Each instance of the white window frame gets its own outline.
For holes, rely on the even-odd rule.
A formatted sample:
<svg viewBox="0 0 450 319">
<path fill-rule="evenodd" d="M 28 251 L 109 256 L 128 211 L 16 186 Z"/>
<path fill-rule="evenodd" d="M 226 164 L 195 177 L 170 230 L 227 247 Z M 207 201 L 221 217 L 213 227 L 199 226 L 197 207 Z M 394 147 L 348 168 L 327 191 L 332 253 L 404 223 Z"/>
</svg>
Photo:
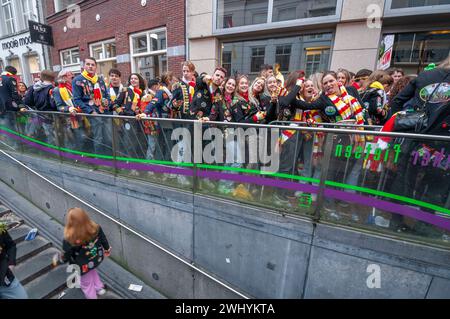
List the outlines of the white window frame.
<svg viewBox="0 0 450 319">
<path fill-rule="evenodd" d="M 62 68 L 66 68 L 71 67 L 81 66 L 81 58 L 79 63 L 65 64 L 63 64 L 64 60 L 63 57 L 63 53 L 68 52 L 70 52 L 71 61 L 73 61 L 72 52 L 73 50 L 78 49 L 79 53 L 80 51 L 79 47 L 73 47 L 71 48 L 65 49 L 60 51 L 60 59 Z"/>
<path fill-rule="evenodd" d="M 110 39 L 93 43 L 92 42 L 89 46 L 90 50 L 90 56 L 93 57 L 94 57 L 93 50 L 93 46 L 98 46 L 100 43 L 102 46 L 102 52 L 106 57 L 105 50 L 105 45 L 108 44 L 112 43 L 116 43 L 116 42 L 115 38 L 111 38 L 113 39 Z M 112 57 L 113 58 L 98 59 L 97 62 L 100 63 L 104 62 L 117 61 L 117 45 L 116 47 L 116 56 Z"/>
<path fill-rule="evenodd" d="M 27 6 L 29 8 L 25 8 L 24 4 L 24 0 L 20 0 L 20 4 L 22 12 L 21 13 L 22 18 L 24 26 L 23 30 L 28 29 L 28 20 L 31 20 L 36 21 L 35 16 L 37 19 L 36 9 L 34 5 L 34 0 L 26 0 Z"/>
<path fill-rule="evenodd" d="M 62 11 L 66 10 L 69 6 L 78 4 L 78 3 L 82 1 L 80 0 L 81 1 L 76 1 L 72 4 L 66 5 L 68 6 L 62 7 L 60 9 L 60 7 L 59 3 L 63 0 L 53 0 L 55 12 L 54 13 L 62 12 Z"/>
<path fill-rule="evenodd" d="M 271 29 L 295 27 L 328 23 L 336 23 L 340 21 L 342 10 L 344 0 L 337 0 L 336 7 L 336 13 L 333 15 L 318 17 L 313 17 L 286 21 L 272 22 L 274 0 L 268 0 L 268 10 L 267 23 L 258 24 L 234 27 L 230 28 L 218 28 L 217 26 L 218 16 L 217 18 L 218 10 L 218 0 L 213 0 L 213 27 L 212 25 L 213 35 L 228 35 L 247 32 L 270 30 Z"/>
<path fill-rule="evenodd" d="M 441 13 L 450 12 L 450 5 L 438 5 L 422 6 L 403 8 L 391 9 L 392 5 L 392 0 L 386 0 L 385 5 L 384 13 L 384 17 L 389 17 L 408 16 L 408 15 L 412 16 L 416 15 L 433 14 L 437 14 Z"/>
<path fill-rule="evenodd" d="M 10 0 L 0 0 L 0 6 L 1 12 L 0 14 L 2 22 L 1 29 L 3 29 L 4 34 L 3 35 L 15 34 L 18 30 L 18 28 L 16 22 L 16 14 L 15 5 L 14 1 Z M 10 9 L 11 19 L 7 21 L 9 21 L 11 21 L 12 28 L 11 33 L 7 33 L 10 31 L 8 31 L 7 22 L 4 12 L 6 6 L 8 6 L 8 4 Z"/>
<path fill-rule="evenodd" d="M 161 55 L 165 54 L 168 59 L 167 52 L 168 43 L 167 32 L 167 27 L 161 27 L 163 28 L 154 29 L 142 32 L 132 34 L 129 36 L 130 50 L 130 54 L 132 70 L 132 74 L 136 72 L 136 65 L 135 58 L 144 57 L 150 56 Z M 151 43 L 150 38 L 151 34 L 162 32 L 163 31 L 165 32 L 166 44 L 166 49 L 163 50 L 151 51 Z M 143 35 L 147 35 L 147 51 L 142 53 L 134 53 L 133 40 L 135 38 L 143 36 Z"/>
</svg>

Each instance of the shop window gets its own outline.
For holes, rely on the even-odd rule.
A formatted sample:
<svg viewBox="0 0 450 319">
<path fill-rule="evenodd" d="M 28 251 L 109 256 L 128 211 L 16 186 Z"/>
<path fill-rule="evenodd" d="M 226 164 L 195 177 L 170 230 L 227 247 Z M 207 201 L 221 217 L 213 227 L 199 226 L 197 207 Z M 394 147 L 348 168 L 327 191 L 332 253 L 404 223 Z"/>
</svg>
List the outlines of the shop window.
<svg viewBox="0 0 450 319">
<path fill-rule="evenodd" d="M 337 6 L 337 0 L 308 0 L 304 1 L 292 0 L 274 0 L 273 9 L 273 14 L 272 21 L 274 22 L 292 20 L 316 17 L 335 15 Z"/>
<path fill-rule="evenodd" d="M 156 77 L 160 77 L 168 69 L 167 56 L 167 42 L 166 29 L 161 29 L 148 31 L 130 36 L 131 46 L 132 68 L 133 72 L 141 73 L 147 81 Z"/>
<path fill-rule="evenodd" d="M 404 8 L 421 7 L 431 6 L 442 5 L 448 5 L 450 4 L 450 0 L 392 0 L 391 7 L 391 9 L 400 9 Z"/>
<path fill-rule="evenodd" d="M 436 31 L 414 33 L 401 33 L 395 35 L 395 39 L 391 66 L 405 68 L 407 72 L 414 73 L 422 71 L 424 67 L 431 63 L 435 63 L 436 64 L 448 57 L 450 53 L 450 30 L 442 30 Z"/>
<path fill-rule="evenodd" d="M 267 0 L 248 0 L 244 1 L 234 0 L 218 0 L 216 9 L 217 25 L 218 29 L 224 29 L 251 25 L 264 24 L 283 21 L 291 21 L 309 18 L 333 16 L 337 15 L 338 0 L 275 0 L 271 1 Z M 269 16 L 269 12 L 272 12 L 272 16 Z"/>
<path fill-rule="evenodd" d="M 328 33 L 324 33 L 319 36 L 303 35 L 295 37 L 273 38 L 269 38 L 254 40 L 230 42 L 222 43 L 222 64 L 229 70 L 230 74 L 240 73 L 241 74 L 246 74 L 253 78 L 259 74 L 261 65 L 264 64 L 274 65 L 276 62 L 280 64 L 282 72 L 287 73 L 296 70 L 302 69 L 306 70 L 308 65 L 308 71 L 312 73 L 318 70 L 326 70 L 329 66 L 330 54 L 330 50 L 332 42 L 332 34 Z"/>
<path fill-rule="evenodd" d="M 235 0 L 218 0 L 217 15 L 217 28 L 227 28 L 250 25 L 258 24 L 267 22 L 268 12 L 269 0 L 249 0 L 245 1 Z"/>
</svg>

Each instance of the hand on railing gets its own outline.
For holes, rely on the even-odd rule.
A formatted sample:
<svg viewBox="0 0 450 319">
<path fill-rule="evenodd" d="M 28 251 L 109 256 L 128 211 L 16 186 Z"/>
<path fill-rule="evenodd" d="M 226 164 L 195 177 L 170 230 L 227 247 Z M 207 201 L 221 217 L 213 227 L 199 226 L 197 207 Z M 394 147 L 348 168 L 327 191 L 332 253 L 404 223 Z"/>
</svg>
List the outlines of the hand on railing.
<svg viewBox="0 0 450 319">
<path fill-rule="evenodd" d="M 145 118 L 149 117 L 144 113 L 136 115 L 136 120 L 140 120 L 144 118 Z"/>
<path fill-rule="evenodd" d="M 73 114 L 71 115 L 75 115 L 79 112 L 77 112 L 77 108 L 76 108 L 72 106 L 72 107 L 69 108 L 69 113 Z"/>
</svg>

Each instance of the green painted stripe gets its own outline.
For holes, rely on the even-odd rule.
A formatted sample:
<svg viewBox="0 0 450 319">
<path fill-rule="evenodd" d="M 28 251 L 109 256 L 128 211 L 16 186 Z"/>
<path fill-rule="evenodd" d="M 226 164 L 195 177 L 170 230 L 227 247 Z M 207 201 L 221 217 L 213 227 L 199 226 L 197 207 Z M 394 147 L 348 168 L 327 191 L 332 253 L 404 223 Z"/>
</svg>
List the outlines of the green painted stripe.
<svg viewBox="0 0 450 319">
<path fill-rule="evenodd" d="M 326 186 L 330 186 L 353 190 L 374 195 L 379 196 L 385 197 L 393 199 L 415 205 L 420 206 L 431 209 L 450 215 L 450 210 L 443 207 L 406 197 L 394 194 L 367 188 L 351 185 L 330 181 L 326 181 L 325 184 Z"/>
</svg>

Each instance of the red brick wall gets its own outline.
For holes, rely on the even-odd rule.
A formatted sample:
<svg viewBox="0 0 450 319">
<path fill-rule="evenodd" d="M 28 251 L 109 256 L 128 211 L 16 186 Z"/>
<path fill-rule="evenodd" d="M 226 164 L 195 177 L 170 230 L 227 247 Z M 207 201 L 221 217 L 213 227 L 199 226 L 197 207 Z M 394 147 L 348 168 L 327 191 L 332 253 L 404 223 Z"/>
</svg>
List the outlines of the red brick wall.
<svg viewBox="0 0 450 319">
<path fill-rule="evenodd" d="M 116 42 L 117 55 L 130 54 L 129 35 L 138 32 L 163 27 L 167 27 L 167 48 L 185 45 L 185 0 L 147 0 L 147 5 L 142 8 L 140 0 L 88 0 L 81 2 L 81 29 L 70 29 L 64 34 L 63 29 L 69 16 L 66 11 L 54 14 L 53 0 L 47 0 L 47 23 L 53 27 L 54 45 L 51 51 L 52 65 L 61 65 L 59 51 L 73 47 L 80 47 L 81 60 L 89 56 L 89 44 L 103 40 L 115 38 Z M 186 57 L 184 56 L 168 57 L 168 69 L 174 71 L 177 75 L 181 75 L 180 64 Z M 121 63 L 117 65 L 123 74 L 124 80 L 131 72 L 131 63 Z M 98 23 L 95 18 L 98 13 L 102 17 Z"/>
</svg>

